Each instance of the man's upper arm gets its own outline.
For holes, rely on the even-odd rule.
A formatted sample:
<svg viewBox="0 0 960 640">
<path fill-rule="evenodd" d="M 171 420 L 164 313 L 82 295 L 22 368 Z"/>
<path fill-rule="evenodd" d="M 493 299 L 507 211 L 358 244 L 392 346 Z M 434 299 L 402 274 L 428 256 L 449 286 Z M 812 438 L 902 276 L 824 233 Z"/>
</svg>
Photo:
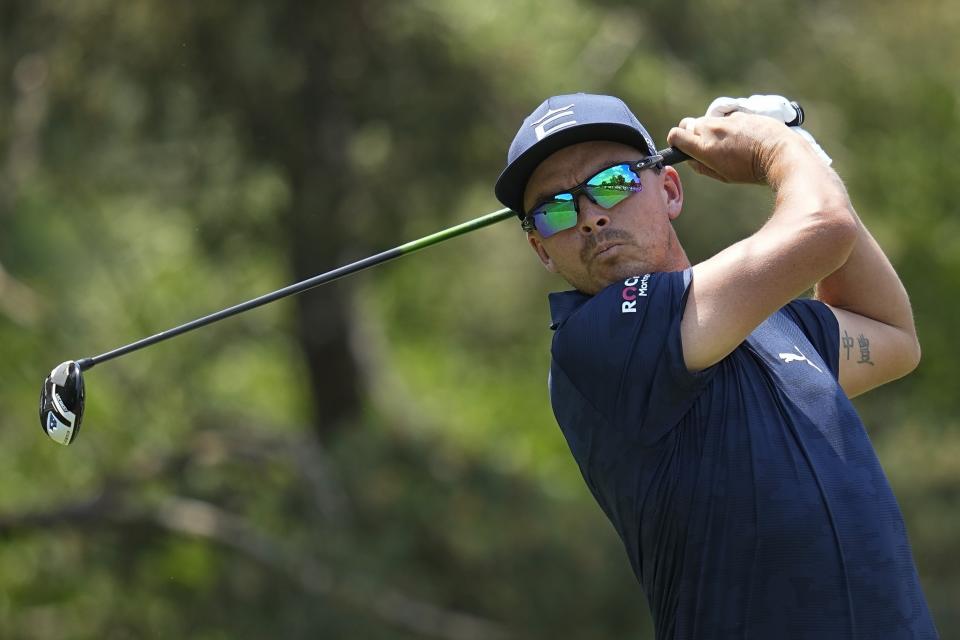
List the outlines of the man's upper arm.
<svg viewBox="0 0 960 640">
<path fill-rule="evenodd" d="M 827 305 L 836 317 L 839 325 L 839 381 L 848 397 L 854 397 L 892 380 L 902 377 L 914 369 L 920 360 L 919 348 L 914 337 L 901 329 L 848 311 Z"/>
<path fill-rule="evenodd" d="M 841 265 L 846 257 L 842 249 L 850 236 L 842 220 L 810 213 L 801 223 L 795 220 L 787 224 L 778 224 L 773 218 L 755 234 L 731 246 L 709 259 L 693 267 L 693 280 L 686 304 L 681 327 L 684 361 L 690 371 L 700 371 L 718 362 L 731 352 L 764 320 Z"/>
</svg>

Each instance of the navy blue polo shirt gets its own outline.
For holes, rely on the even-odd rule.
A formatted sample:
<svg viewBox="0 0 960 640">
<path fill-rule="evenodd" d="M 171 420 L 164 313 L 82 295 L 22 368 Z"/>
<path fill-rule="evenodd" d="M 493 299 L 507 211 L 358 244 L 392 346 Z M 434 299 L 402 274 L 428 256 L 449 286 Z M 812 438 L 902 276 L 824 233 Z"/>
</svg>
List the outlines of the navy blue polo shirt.
<svg viewBox="0 0 960 640">
<path fill-rule="evenodd" d="M 658 640 L 748 638 L 789 640 L 936 638 L 937 633 L 922 592 L 899 508 L 862 423 L 838 383 L 839 351 L 838 323 L 829 308 L 815 300 L 796 300 L 766 319 L 741 345 L 719 363 L 699 373 L 688 373 L 682 355 L 680 324 L 692 271 L 649 274 L 614 283 L 593 297 L 574 291 L 550 294 L 554 333 L 549 388 L 555 415 L 588 486 L 620 536 L 650 606 Z"/>
</svg>

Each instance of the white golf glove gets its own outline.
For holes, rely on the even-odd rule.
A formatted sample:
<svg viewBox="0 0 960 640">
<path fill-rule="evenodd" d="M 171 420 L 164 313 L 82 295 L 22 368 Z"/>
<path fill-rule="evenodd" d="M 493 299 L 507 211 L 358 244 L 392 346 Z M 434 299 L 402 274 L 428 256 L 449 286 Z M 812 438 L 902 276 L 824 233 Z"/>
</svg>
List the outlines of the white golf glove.
<svg viewBox="0 0 960 640">
<path fill-rule="evenodd" d="M 771 117 L 786 124 L 797 121 L 798 123 L 790 127 L 808 142 L 817 154 L 828 166 L 832 164 L 832 160 L 824 151 L 809 132 L 799 126 L 800 115 L 792 103 L 783 96 L 775 95 L 753 95 L 748 98 L 741 98 L 719 97 L 712 102 L 705 113 L 706 117 L 721 117 L 737 111 Z"/>
</svg>

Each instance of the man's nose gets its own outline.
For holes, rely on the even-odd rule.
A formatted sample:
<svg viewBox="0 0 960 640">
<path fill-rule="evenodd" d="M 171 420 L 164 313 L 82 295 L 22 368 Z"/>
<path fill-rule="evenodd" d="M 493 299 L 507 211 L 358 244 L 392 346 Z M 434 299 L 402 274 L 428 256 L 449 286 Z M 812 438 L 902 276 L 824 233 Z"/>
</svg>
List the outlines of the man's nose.
<svg viewBox="0 0 960 640">
<path fill-rule="evenodd" d="M 579 195 L 577 204 L 579 209 L 578 226 L 581 233 L 586 234 L 591 234 L 608 225 L 610 221 L 608 211 L 590 200 L 586 195 Z"/>
</svg>

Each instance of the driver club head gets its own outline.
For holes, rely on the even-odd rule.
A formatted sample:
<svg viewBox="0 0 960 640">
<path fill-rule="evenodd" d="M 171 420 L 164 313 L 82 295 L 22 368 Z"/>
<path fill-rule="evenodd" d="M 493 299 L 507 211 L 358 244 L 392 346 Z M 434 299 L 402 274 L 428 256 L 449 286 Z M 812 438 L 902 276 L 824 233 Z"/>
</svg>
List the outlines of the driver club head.
<svg viewBox="0 0 960 640">
<path fill-rule="evenodd" d="M 80 366 L 74 361 L 66 361 L 54 368 L 44 382 L 41 390 L 39 414 L 42 430 L 54 441 L 63 445 L 70 445 L 78 434 L 83 416 L 85 397 L 84 383 Z"/>
</svg>

